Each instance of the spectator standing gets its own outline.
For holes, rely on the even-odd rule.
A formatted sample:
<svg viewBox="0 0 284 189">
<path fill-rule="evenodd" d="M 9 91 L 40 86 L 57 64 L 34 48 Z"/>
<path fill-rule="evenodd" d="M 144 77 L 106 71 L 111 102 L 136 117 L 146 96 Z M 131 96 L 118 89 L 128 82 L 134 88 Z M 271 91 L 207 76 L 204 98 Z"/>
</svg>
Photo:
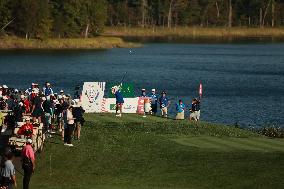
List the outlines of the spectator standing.
<svg viewBox="0 0 284 189">
<path fill-rule="evenodd" d="M 73 115 L 75 119 L 75 138 L 78 140 L 80 140 L 81 132 L 81 127 L 84 123 L 83 113 L 86 111 L 81 107 L 81 105 L 79 99 L 76 99 L 75 102 L 76 103 L 73 109 Z"/>
<path fill-rule="evenodd" d="M 30 179 L 35 169 L 35 156 L 34 151 L 31 145 L 32 145 L 32 139 L 27 139 L 27 140 L 26 144 L 22 151 L 22 167 L 24 171 L 23 184 L 23 189 L 28 189 L 29 187 Z"/>
<path fill-rule="evenodd" d="M 152 94 L 150 95 L 151 101 L 151 111 L 153 115 L 156 115 L 157 111 L 158 103 L 158 96 L 156 94 L 156 90 L 154 89 L 151 90 Z"/>
<path fill-rule="evenodd" d="M 170 106 L 170 102 L 168 98 L 166 97 L 166 93 L 164 90 L 161 95 L 162 95 L 159 100 L 161 110 L 161 114 L 162 116 L 167 118 L 168 117 L 167 112 L 168 114 L 168 107 Z"/>
<path fill-rule="evenodd" d="M 67 127 L 66 127 L 64 132 L 66 137 L 65 138 L 66 140 L 64 145 L 71 146 L 73 146 L 71 139 L 72 141 L 72 135 L 74 128 L 75 119 L 73 115 L 73 107 L 71 106 L 67 109 L 66 113 L 67 123 Z"/>
<path fill-rule="evenodd" d="M 180 101 L 176 104 L 177 115 L 176 116 L 176 120 L 184 120 L 185 105 L 183 104 L 182 100 L 178 100 Z"/>
<path fill-rule="evenodd" d="M 1 187 L 5 187 L 5 189 L 12 189 L 14 184 L 15 187 L 17 187 L 16 177 L 15 170 L 13 163 L 14 154 L 13 154 L 10 149 L 8 152 L 4 154 L 3 158 L 1 161 Z"/>
</svg>

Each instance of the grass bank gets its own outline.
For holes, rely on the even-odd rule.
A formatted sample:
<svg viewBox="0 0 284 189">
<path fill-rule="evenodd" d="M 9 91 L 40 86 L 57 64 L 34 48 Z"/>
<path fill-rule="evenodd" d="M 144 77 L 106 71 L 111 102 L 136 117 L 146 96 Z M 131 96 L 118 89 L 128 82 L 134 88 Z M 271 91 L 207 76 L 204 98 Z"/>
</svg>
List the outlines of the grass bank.
<svg viewBox="0 0 284 189">
<path fill-rule="evenodd" d="M 168 37 L 172 36 L 179 37 L 190 37 L 194 38 L 203 37 L 212 38 L 243 37 L 280 37 L 278 38 L 284 37 L 284 28 L 237 28 L 239 27 L 231 28 L 216 28 L 194 27 L 176 27 L 172 28 L 154 27 L 150 28 L 126 27 L 107 27 L 103 35 L 108 36 L 141 37 Z"/>
<path fill-rule="evenodd" d="M 46 141 L 45 149 L 37 158 L 37 169 L 31 181 L 31 189 L 90 189 L 94 188 L 101 189 L 128 189 L 132 188 L 151 189 L 162 189 L 169 188 L 182 189 L 186 188 L 197 189 L 211 189 L 228 188 L 233 189 L 256 188 L 261 189 L 282 188 L 284 183 L 283 179 L 284 171 L 284 141 L 279 139 L 274 140 L 246 131 L 234 128 L 206 123 L 191 123 L 187 121 L 179 121 L 162 119 L 157 117 L 149 117 L 145 118 L 135 115 L 124 115 L 121 119 L 109 114 L 90 114 L 85 116 L 87 121 L 83 129 L 81 141 L 74 141 L 74 147 L 70 148 L 63 145 L 58 136 Z M 22 177 L 18 175 L 19 182 Z"/>
<path fill-rule="evenodd" d="M 104 37 L 100 36 L 102 37 L 97 37 L 85 39 L 83 38 L 60 39 L 54 39 L 56 38 L 43 40 L 31 39 L 27 40 L 22 38 L 12 37 L 4 37 L 0 38 L 0 49 L 97 49 L 120 48 L 124 48 L 140 46 L 138 44 L 126 42 L 122 39 L 118 37 Z"/>
</svg>

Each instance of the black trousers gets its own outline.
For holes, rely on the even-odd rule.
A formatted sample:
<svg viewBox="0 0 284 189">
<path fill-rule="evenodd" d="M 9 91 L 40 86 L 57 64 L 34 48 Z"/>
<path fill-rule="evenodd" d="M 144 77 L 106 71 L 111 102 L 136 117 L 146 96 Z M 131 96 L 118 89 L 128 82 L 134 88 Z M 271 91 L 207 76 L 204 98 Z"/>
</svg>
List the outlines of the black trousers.
<svg viewBox="0 0 284 189">
<path fill-rule="evenodd" d="M 72 140 L 72 136 L 74 129 L 74 124 L 67 124 L 67 129 L 65 129 L 64 134 L 66 134 L 65 141 L 67 144 L 71 144 Z"/>
<path fill-rule="evenodd" d="M 30 179 L 32 175 L 33 171 L 33 170 L 32 166 L 28 166 L 30 167 L 23 167 L 24 171 L 23 184 L 23 189 L 28 189 L 29 187 Z"/>
</svg>

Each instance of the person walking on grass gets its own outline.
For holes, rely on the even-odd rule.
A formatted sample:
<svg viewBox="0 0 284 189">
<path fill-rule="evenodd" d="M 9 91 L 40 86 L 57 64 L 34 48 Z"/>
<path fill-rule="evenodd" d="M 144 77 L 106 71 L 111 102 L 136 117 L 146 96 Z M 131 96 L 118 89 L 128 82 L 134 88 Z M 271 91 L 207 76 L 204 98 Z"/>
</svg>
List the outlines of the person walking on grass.
<svg viewBox="0 0 284 189">
<path fill-rule="evenodd" d="M 160 107 L 161 109 L 161 113 L 162 117 L 163 117 L 167 118 L 168 116 L 168 107 L 169 107 L 171 102 L 169 100 L 166 96 L 166 92 L 164 91 L 160 94 L 162 95 L 159 100 Z"/>
<path fill-rule="evenodd" d="M 72 141 L 72 136 L 74 128 L 75 119 L 73 115 L 73 107 L 71 106 L 70 105 L 66 112 L 66 114 L 67 124 L 64 132 L 65 136 L 65 141 L 64 145 L 69 146 L 73 146 Z"/>
<path fill-rule="evenodd" d="M 32 139 L 27 139 L 26 145 L 23 149 L 22 152 L 22 167 L 24 171 L 23 184 L 23 189 L 29 189 L 29 187 L 30 179 L 35 169 L 35 155 L 32 146 Z"/>
<path fill-rule="evenodd" d="M 85 111 L 81 106 L 79 99 L 75 99 L 77 100 L 73 100 L 75 101 L 75 105 L 73 109 L 73 115 L 75 119 L 75 139 L 80 140 L 81 132 L 81 126 L 83 125 L 84 121 L 83 114 Z"/>
<path fill-rule="evenodd" d="M 176 120 L 184 120 L 185 106 L 182 101 L 183 100 L 179 100 L 179 101 L 176 105 L 177 115 L 176 116 Z"/>
<path fill-rule="evenodd" d="M 8 151 L 3 154 L 1 161 L 1 183 L 0 188 L 8 189 L 12 189 L 14 184 L 15 187 L 17 187 L 16 177 L 15 170 L 13 163 L 14 154 L 12 152 L 10 148 Z"/>
<path fill-rule="evenodd" d="M 34 99 L 33 97 L 32 106 L 32 112 L 31 110 L 32 114 L 33 120 L 35 123 L 37 119 L 40 124 L 42 122 L 41 118 L 43 115 L 44 114 L 42 106 L 42 100 L 40 96 L 39 95 L 39 91 L 37 90 L 33 90 L 33 91 L 35 95 Z"/>
</svg>

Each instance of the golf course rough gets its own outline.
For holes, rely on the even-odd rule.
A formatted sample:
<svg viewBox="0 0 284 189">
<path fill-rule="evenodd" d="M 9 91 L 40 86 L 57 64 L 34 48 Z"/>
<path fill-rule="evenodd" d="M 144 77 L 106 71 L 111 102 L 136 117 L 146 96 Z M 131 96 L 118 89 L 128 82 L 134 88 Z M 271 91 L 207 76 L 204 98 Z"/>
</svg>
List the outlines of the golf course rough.
<svg viewBox="0 0 284 189">
<path fill-rule="evenodd" d="M 270 139 L 251 132 L 227 126 L 217 125 L 204 122 L 197 123 L 164 119 L 150 116 L 146 118 L 136 115 L 124 115 L 120 119 L 111 114 L 86 114 L 86 123 L 82 128 L 82 136 L 81 141 L 73 141 L 74 147 L 67 147 L 63 145 L 58 135 L 47 141 L 43 152 L 37 155 L 37 165 L 35 173 L 31 180 L 31 189 L 89 189 L 93 188 L 100 189 L 126 189 L 130 188 L 153 189 L 171 188 L 182 189 L 186 188 L 197 189 L 213 189 L 217 188 L 240 189 L 279 189 L 284 188 L 284 139 Z M 18 174 L 18 182 L 23 178 Z"/>
</svg>

